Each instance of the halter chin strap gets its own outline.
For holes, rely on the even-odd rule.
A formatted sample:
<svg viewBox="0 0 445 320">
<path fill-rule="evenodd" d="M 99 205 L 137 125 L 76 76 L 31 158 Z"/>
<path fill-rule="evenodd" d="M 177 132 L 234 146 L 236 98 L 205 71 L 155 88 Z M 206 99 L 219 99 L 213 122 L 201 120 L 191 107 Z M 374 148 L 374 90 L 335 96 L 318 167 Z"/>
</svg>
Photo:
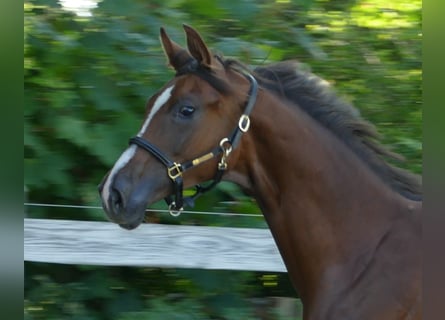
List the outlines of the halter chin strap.
<svg viewBox="0 0 445 320">
<path fill-rule="evenodd" d="M 172 182 L 174 191 L 173 194 L 165 198 L 169 208 L 170 214 L 178 217 L 183 209 L 184 203 L 188 206 L 193 206 L 196 198 L 215 187 L 221 180 L 223 175 L 227 168 L 227 159 L 234 147 L 236 148 L 243 133 L 248 132 L 250 125 L 250 114 L 255 104 L 258 90 L 258 84 L 255 78 L 250 74 L 245 74 L 251 84 L 248 95 L 248 100 L 243 113 L 240 117 L 238 124 L 230 136 L 222 139 L 217 147 L 205 154 L 192 160 L 181 163 L 174 162 L 153 144 L 139 136 L 134 137 L 129 140 L 129 144 L 134 144 L 150 153 L 152 155 L 167 168 L 167 173 Z M 220 155 L 221 157 L 215 175 L 211 183 L 205 186 L 200 185 L 196 185 L 196 191 L 192 196 L 183 198 L 183 180 L 182 176 L 185 171 Z"/>
</svg>

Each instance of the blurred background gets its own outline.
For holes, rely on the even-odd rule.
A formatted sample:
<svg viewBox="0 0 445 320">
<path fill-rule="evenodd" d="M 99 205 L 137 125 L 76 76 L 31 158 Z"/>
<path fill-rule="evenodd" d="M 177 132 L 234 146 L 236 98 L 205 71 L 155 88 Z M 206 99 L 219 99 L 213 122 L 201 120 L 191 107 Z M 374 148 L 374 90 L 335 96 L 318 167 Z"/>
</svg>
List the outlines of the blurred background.
<svg viewBox="0 0 445 320">
<path fill-rule="evenodd" d="M 96 221 L 104 221 L 96 186 L 126 147 L 128 139 L 136 133 L 141 124 L 146 100 L 174 75 L 167 67 L 158 38 L 160 26 L 164 26 L 172 39 L 184 45 L 183 22 L 195 27 L 214 51 L 239 60 L 253 67 L 275 61 L 297 59 L 308 69 L 322 77 L 334 86 L 340 96 L 354 104 L 364 117 L 376 125 L 385 143 L 407 159 L 401 166 L 418 174 L 422 174 L 422 109 L 421 16 L 422 4 L 420 0 L 263 0 L 205 1 L 201 0 L 65 1 L 48 0 L 24 2 L 24 101 L 24 183 L 26 202 L 26 217 Z M 210 271 L 193 269 L 132 268 L 50 264 L 25 262 L 25 319 L 287 319 L 290 315 L 300 317 L 301 307 L 285 273 Z M 152 223 L 267 228 L 254 201 L 245 195 L 234 184 L 222 183 L 214 191 L 198 200 L 194 210 L 219 213 L 232 212 L 253 214 L 248 216 L 184 214 L 175 219 L 162 212 L 151 212 L 146 219 Z M 51 207 L 30 204 L 64 204 L 86 206 L 82 208 Z M 153 209 L 165 209 L 163 202 L 153 205 Z M 283 306 L 291 300 L 291 313 Z"/>
</svg>

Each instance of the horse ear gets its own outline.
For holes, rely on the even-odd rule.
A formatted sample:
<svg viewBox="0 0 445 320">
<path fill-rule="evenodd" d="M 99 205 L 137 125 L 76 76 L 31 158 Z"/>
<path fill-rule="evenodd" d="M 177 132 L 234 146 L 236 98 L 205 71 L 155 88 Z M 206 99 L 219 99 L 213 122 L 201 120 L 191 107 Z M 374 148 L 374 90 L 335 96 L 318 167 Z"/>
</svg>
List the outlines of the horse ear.
<svg viewBox="0 0 445 320">
<path fill-rule="evenodd" d="M 160 29 L 160 38 L 163 49 L 166 56 L 168 60 L 170 65 L 177 71 L 193 58 L 188 51 L 169 38 L 164 28 L 162 26 Z"/>
<path fill-rule="evenodd" d="M 184 23 L 183 27 L 186 33 L 188 49 L 192 56 L 202 65 L 206 67 L 210 67 L 212 63 L 212 57 L 210 52 L 207 46 L 198 32 L 194 29 Z"/>
</svg>

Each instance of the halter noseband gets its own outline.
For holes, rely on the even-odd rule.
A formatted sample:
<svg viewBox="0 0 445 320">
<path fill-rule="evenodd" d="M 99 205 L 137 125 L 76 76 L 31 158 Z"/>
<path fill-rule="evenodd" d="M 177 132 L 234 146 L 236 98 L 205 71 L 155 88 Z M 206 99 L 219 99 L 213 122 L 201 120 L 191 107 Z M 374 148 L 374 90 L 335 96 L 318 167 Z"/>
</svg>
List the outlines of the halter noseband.
<svg viewBox="0 0 445 320">
<path fill-rule="evenodd" d="M 174 192 L 174 200 L 172 195 L 165 198 L 169 208 L 170 214 L 178 217 L 183 210 L 184 202 L 189 206 L 193 206 L 194 200 L 202 194 L 210 190 L 220 182 L 224 173 L 227 168 L 227 158 L 235 147 L 237 146 L 243 133 L 248 132 L 250 125 L 250 114 L 255 104 L 258 90 L 258 84 L 255 78 L 250 74 L 245 74 L 251 84 L 248 94 L 248 100 L 243 113 L 240 117 L 237 127 L 233 131 L 230 137 L 223 138 L 217 146 L 209 152 L 192 160 L 181 163 L 174 162 L 153 144 L 139 136 L 134 137 L 129 140 L 129 144 L 134 144 L 150 153 L 152 155 L 167 168 L 167 173 L 173 184 Z M 206 186 L 196 185 L 196 191 L 192 196 L 183 198 L 183 180 L 182 176 L 185 171 L 211 159 L 215 157 L 222 155 L 218 164 L 216 173 L 211 183 Z"/>
</svg>

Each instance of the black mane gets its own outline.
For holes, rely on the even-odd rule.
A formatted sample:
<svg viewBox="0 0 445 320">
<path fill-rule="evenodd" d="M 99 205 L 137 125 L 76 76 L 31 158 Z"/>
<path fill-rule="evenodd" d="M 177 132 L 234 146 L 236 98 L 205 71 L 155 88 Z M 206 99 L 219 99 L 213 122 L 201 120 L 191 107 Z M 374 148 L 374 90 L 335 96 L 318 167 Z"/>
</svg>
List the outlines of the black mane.
<svg viewBox="0 0 445 320">
<path fill-rule="evenodd" d="M 379 142 L 379 135 L 374 125 L 361 118 L 358 110 L 350 104 L 339 98 L 323 79 L 309 72 L 299 69 L 296 61 L 286 61 L 256 68 L 253 73 L 260 85 L 280 97 L 288 100 L 303 110 L 338 137 L 386 183 L 394 190 L 400 194 L 410 199 L 420 201 L 422 200 L 422 185 L 420 177 L 390 164 L 386 160 L 391 159 L 402 160 L 401 156 L 390 151 Z M 224 60 L 225 67 L 247 71 L 246 67 L 234 60 Z"/>
</svg>

